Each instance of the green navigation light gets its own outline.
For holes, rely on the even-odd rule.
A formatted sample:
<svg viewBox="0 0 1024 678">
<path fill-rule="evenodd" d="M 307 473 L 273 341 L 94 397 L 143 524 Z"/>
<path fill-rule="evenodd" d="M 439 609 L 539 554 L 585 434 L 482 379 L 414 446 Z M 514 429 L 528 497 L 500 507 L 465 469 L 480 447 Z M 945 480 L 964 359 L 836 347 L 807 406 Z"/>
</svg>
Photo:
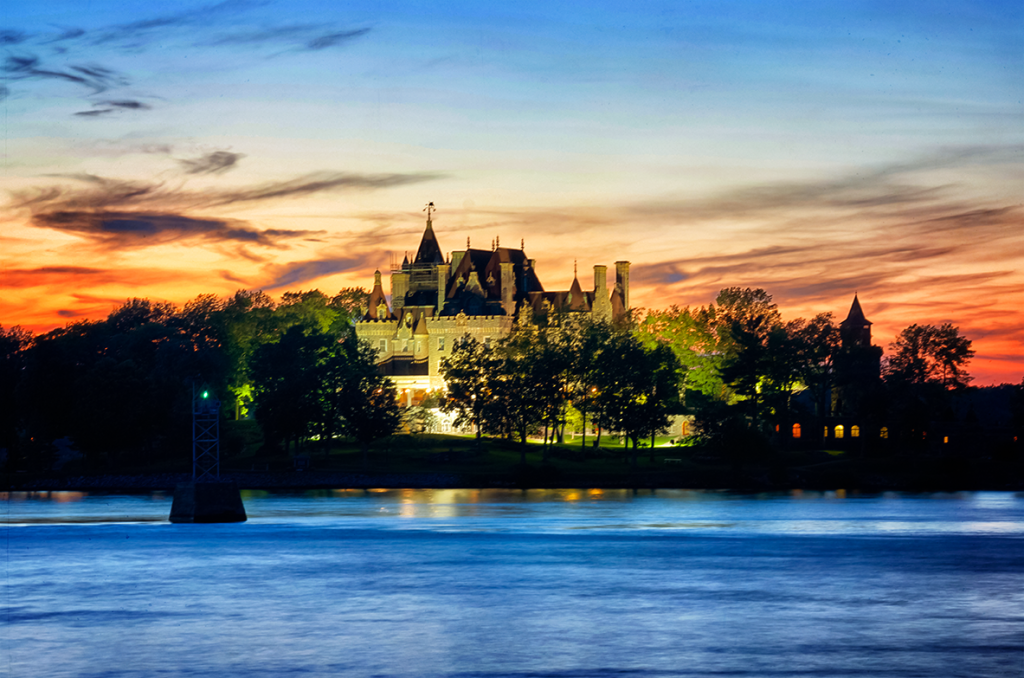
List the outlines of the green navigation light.
<svg viewBox="0 0 1024 678">
<path fill-rule="evenodd" d="M 202 394 L 201 393 L 203 399 L 207 399 L 209 394 L 208 395 L 208 391 L 203 391 Z"/>
</svg>

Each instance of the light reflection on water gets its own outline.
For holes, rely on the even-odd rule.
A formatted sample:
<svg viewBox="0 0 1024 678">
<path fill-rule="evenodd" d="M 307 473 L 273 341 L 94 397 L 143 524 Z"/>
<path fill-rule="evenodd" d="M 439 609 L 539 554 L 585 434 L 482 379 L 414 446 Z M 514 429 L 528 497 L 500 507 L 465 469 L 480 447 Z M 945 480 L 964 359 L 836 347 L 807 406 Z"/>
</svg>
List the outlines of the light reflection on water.
<svg viewBox="0 0 1024 678">
<path fill-rule="evenodd" d="M 166 494 L 10 493 L 4 496 L 6 595 L 0 602 L 0 667 L 13 676 L 328 676 L 610 676 L 935 676 L 960 677 L 1020 675 L 1024 644 L 1024 497 L 1007 493 L 858 496 L 841 492 L 747 495 L 713 492 L 564 489 L 560 490 L 343 490 L 294 493 L 245 492 L 249 523 L 226 525 L 172 525 L 166 521 L 172 499 Z"/>
</svg>

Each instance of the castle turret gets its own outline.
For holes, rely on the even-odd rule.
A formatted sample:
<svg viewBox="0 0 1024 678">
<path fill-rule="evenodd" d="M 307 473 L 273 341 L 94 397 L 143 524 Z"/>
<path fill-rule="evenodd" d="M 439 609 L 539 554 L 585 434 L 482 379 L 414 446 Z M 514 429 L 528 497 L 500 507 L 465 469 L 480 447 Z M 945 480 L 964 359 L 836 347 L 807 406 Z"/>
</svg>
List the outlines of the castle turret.
<svg viewBox="0 0 1024 678">
<path fill-rule="evenodd" d="M 843 347 L 860 346 L 871 346 L 871 322 L 866 319 L 859 303 L 856 293 L 848 316 L 840 325 L 840 336 Z"/>
</svg>

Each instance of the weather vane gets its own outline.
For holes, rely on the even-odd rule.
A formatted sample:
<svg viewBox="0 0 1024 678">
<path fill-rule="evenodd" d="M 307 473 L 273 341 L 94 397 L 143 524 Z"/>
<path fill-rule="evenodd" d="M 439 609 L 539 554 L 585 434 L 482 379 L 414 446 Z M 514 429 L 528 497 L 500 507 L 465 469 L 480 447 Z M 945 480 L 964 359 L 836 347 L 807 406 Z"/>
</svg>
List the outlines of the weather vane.
<svg viewBox="0 0 1024 678">
<path fill-rule="evenodd" d="M 427 211 L 428 221 L 432 214 L 436 209 L 433 202 L 429 202 L 426 206 L 423 211 Z"/>
</svg>

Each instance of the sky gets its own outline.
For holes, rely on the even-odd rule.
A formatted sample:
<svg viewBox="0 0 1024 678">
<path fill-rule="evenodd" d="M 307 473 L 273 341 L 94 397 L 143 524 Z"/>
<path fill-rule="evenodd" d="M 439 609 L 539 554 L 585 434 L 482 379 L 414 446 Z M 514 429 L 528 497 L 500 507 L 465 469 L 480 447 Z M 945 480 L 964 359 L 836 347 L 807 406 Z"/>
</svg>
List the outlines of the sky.
<svg viewBox="0 0 1024 678">
<path fill-rule="evenodd" d="M 269 293 L 372 285 L 374 271 L 418 248 L 426 203 L 435 202 L 434 228 L 443 250 L 523 244 L 547 290 L 568 289 L 577 263 L 583 288 L 592 287 L 592 265 L 629 260 L 632 306 L 707 305 L 725 286 L 760 287 L 772 294 L 786 320 L 830 311 L 842 320 L 856 294 L 883 348 L 907 325 L 953 323 L 973 342 L 975 384 L 1020 382 L 1024 374 L 1024 6 L 1016 1 L 673 2 L 290 2 L 152 3 L 97 0 L 6 0 L 0 8 L 0 111 L 3 139 L 0 185 L 0 324 L 42 332 L 81 319 L 101 319 L 131 296 L 182 303 L 200 294 L 259 288 Z"/>
</svg>

